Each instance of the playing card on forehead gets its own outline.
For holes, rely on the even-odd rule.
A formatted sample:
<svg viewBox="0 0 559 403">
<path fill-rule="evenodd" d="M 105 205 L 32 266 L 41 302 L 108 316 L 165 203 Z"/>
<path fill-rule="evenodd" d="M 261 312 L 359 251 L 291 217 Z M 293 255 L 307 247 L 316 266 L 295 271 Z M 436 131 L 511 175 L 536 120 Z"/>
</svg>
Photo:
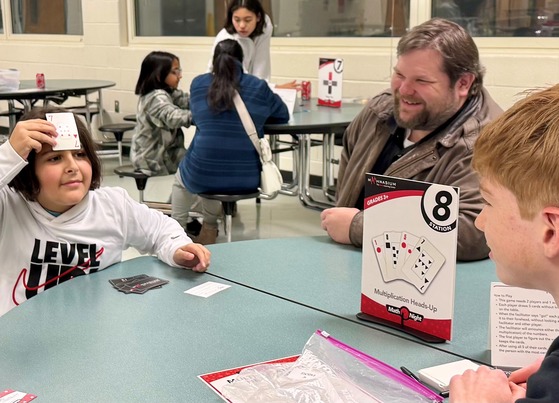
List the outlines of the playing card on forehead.
<svg viewBox="0 0 559 403">
<path fill-rule="evenodd" d="M 58 135 L 55 140 L 57 144 L 53 148 L 54 151 L 71 150 L 79 150 L 81 147 L 77 126 L 75 120 L 74 114 L 70 112 L 63 112 L 59 113 L 46 113 L 46 119 L 55 125 Z"/>
</svg>

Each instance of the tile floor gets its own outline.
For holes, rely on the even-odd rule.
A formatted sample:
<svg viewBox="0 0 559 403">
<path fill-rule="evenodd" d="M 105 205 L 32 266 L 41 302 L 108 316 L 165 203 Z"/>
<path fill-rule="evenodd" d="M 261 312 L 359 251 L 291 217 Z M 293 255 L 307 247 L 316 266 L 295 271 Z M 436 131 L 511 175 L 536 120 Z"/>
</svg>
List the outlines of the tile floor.
<svg viewBox="0 0 559 403">
<path fill-rule="evenodd" d="M 260 205 L 256 204 L 255 199 L 243 200 L 238 203 L 238 213 L 233 219 L 232 241 L 249 240 L 254 239 L 305 236 L 324 235 L 325 233 L 320 227 L 320 212 L 303 206 L 296 197 L 280 195 L 272 200 L 262 200 Z M 125 177 L 121 178 L 114 174 L 113 169 L 119 164 L 115 158 L 103 159 L 103 186 L 119 186 L 125 188 L 134 199 L 138 200 L 138 192 L 135 185 L 134 179 Z M 145 200 L 167 202 L 166 198 L 170 193 L 173 180 L 172 176 L 149 178 L 144 195 Z M 129 248 L 123 255 L 124 260 L 140 255 L 135 249 Z M 216 243 L 227 242 L 222 226 Z"/>
</svg>

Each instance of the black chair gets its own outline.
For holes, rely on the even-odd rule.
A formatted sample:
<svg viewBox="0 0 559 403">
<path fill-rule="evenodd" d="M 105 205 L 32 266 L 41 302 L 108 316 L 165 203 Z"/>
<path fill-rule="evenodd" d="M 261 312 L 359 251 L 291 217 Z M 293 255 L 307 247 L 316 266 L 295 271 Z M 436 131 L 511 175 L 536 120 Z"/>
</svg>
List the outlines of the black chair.
<svg viewBox="0 0 559 403">
<path fill-rule="evenodd" d="M 7 117 L 9 120 L 9 127 L 0 129 L 0 134 L 7 134 L 7 135 L 11 134 L 11 131 L 15 125 L 19 120 L 23 114 L 24 113 L 23 109 L 16 108 L 11 110 L 0 111 L 0 117 Z"/>
<path fill-rule="evenodd" d="M 128 114 L 123 117 L 123 120 L 128 121 L 135 122 L 137 121 L 137 117 L 136 114 Z"/>
<path fill-rule="evenodd" d="M 134 130 L 136 124 L 123 122 L 124 123 L 116 123 L 106 124 L 99 127 L 98 130 L 102 132 L 109 132 L 113 134 L 117 143 L 118 152 L 119 164 L 122 165 L 122 146 L 123 136 L 126 131 Z"/>
<path fill-rule="evenodd" d="M 224 223 L 224 227 L 225 233 L 227 237 L 227 242 L 231 242 L 232 217 L 233 217 L 236 207 L 236 201 L 254 198 L 258 199 L 260 196 L 260 192 L 256 190 L 254 192 L 243 194 L 234 195 L 216 194 L 199 194 L 200 197 L 213 200 L 219 200 L 222 204 L 225 218 Z"/>
<path fill-rule="evenodd" d="M 171 208 L 171 204 L 158 202 L 145 201 L 144 196 L 144 191 L 146 187 L 147 181 L 151 176 L 146 175 L 139 171 L 136 171 L 132 165 L 123 165 L 125 166 L 120 166 L 114 169 L 114 172 L 121 177 L 131 177 L 135 179 L 136 186 L 139 192 L 139 202 L 145 204 L 149 207 L 158 210 L 167 215 L 171 215 L 172 210 Z"/>
</svg>

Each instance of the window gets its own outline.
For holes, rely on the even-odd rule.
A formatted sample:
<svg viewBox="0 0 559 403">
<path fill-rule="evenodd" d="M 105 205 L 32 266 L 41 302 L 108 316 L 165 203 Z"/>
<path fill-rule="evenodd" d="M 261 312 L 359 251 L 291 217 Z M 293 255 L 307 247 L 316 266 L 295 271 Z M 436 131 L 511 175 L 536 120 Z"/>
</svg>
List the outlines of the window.
<svg viewBox="0 0 559 403">
<path fill-rule="evenodd" d="M 456 21 L 467 29 L 472 36 L 489 36 L 506 37 L 513 36 L 544 37 L 559 36 L 559 1 L 555 0 L 432 0 L 432 16 L 438 16 Z"/>
<path fill-rule="evenodd" d="M 10 0 L 12 15 L 12 28 L 14 34 L 39 34 L 82 35 L 83 31 L 82 17 L 81 0 Z"/>
<path fill-rule="evenodd" d="M 261 0 L 264 8 L 274 22 L 274 36 L 287 37 L 360 37 L 401 35 L 409 26 L 409 8 L 410 0 Z M 215 36 L 223 26 L 226 10 L 223 0 L 204 1 L 196 0 L 135 0 L 136 36 Z"/>
</svg>

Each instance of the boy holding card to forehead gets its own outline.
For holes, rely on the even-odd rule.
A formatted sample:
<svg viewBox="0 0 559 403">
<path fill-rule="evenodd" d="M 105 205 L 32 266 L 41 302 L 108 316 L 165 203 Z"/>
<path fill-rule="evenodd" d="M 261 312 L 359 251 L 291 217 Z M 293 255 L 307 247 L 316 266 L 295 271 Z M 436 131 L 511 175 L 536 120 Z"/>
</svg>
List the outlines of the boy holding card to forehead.
<svg viewBox="0 0 559 403">
<path fill-rule="evenodd" d="M 476 221 L 476 226 L 484 232 L 490 251 L 490 257 L 495 263 L 497 274 L 504 283 L 514 286 L 547 291 L 559 303 L 559 84 L 547 89 L 534 93 L 516 104 L 483 130 L 474 146 L 473 167 L 479 174 L 481 182 L 481 192 L 486 204 Z M 559 337 L 552 344 L 544 358 L 527 367 L 513 372 L 508 379 L 502 370 L 492 370 L 483 366 L 476 371 L 468 370 L 463 375 L 453 377 L 450 384 L 450 402 L 489 402 L 493 403 L 508 402 L 526 403 L 531 402 L 559 402 Z"/>
<path fill-rule="evenodd" d="M 35 109 L 22 117 L 7 142 L 0 146 L 0 218 L 1 222 L 0 251 L 3 261 L 0 271 L 0 316 L 36 294 L 74 277 L 102 270 L 121 260 L 123 250 L 131 246 L 145 253 L 155 254 L 162 261 L 173 267 L 185 267 L 202 272 L 209 268 L 210 252 L 203 246 L 192 241 L 176 221 L 131 199 L 123 188 L 101 187 L 101 164 L 92 138 L 82 122 L 72 114 L 62 110 Z"/>
</svg>

